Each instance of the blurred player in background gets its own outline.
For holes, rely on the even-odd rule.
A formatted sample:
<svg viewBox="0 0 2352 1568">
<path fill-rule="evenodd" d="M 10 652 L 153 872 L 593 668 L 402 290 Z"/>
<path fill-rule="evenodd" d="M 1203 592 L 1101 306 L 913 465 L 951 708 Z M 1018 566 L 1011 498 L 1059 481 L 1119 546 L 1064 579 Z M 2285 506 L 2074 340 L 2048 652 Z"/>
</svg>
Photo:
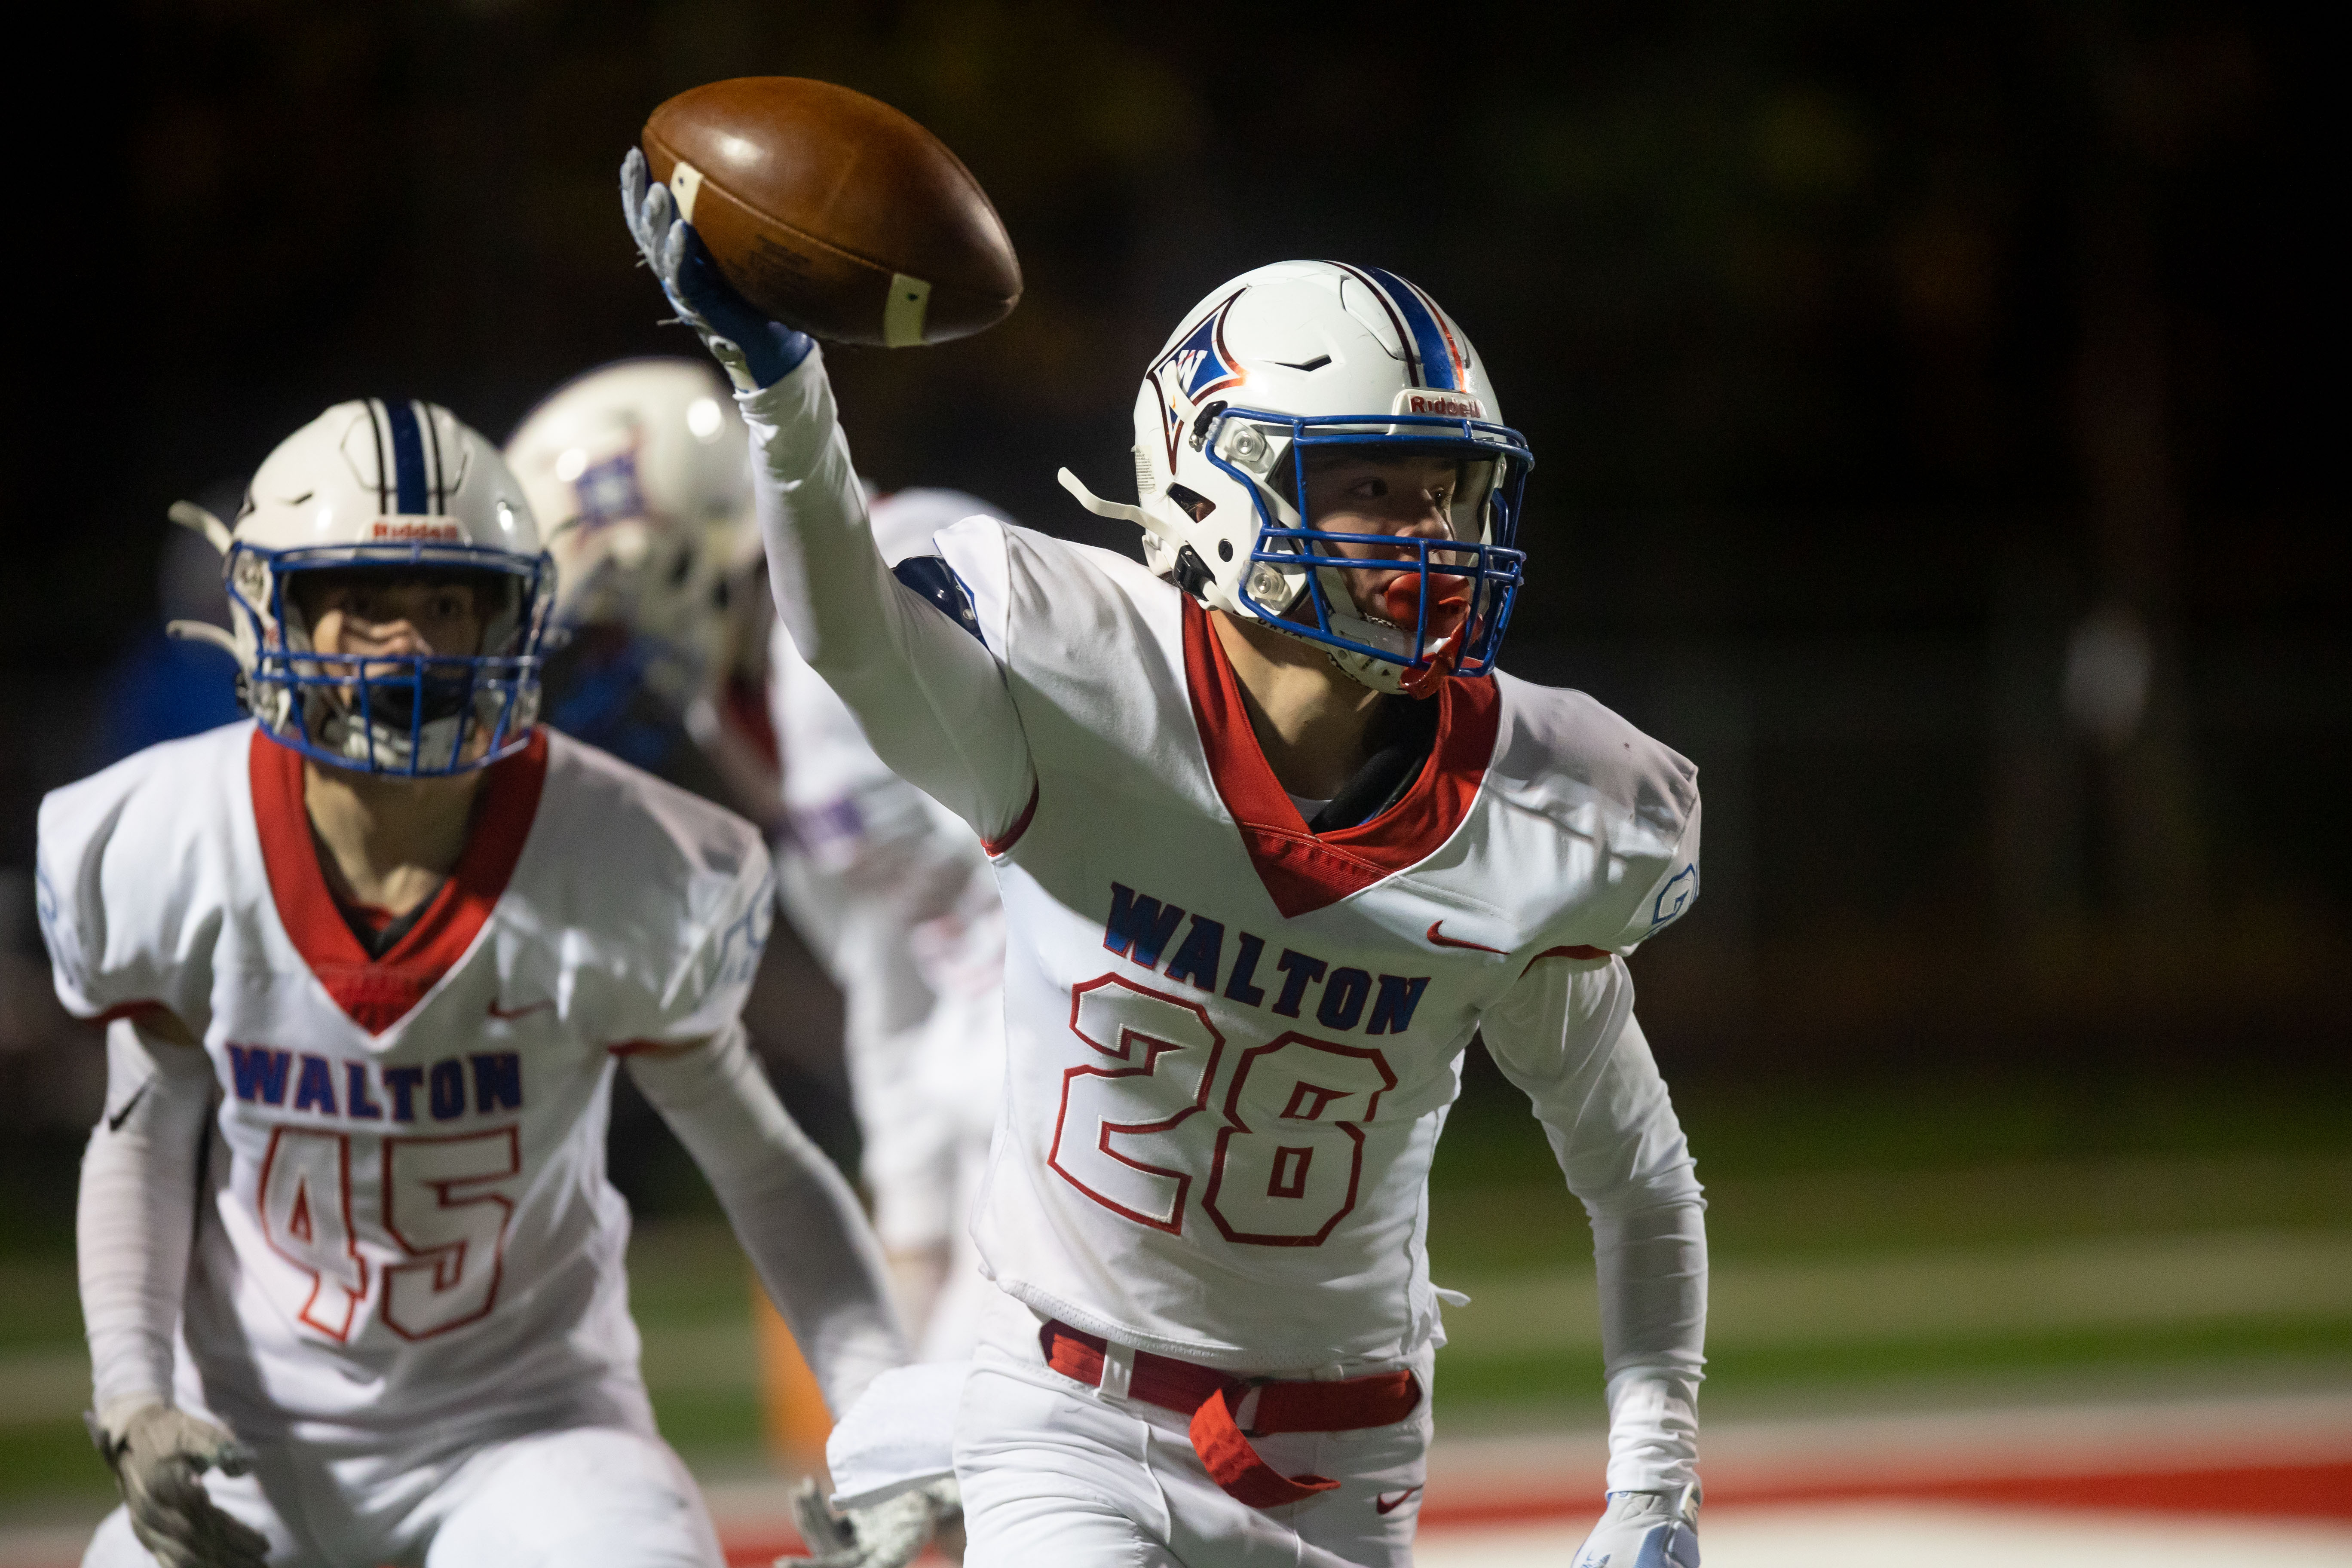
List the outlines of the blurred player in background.
<svg viewBox="0 0 2352 1568">
<path fill-rule="evenodd" d="M 747 434 L 723 382 L 706 363 L 641 357 L 598 367 L 558 387 L 524 416 L 503 453 L 538 517 L 556 573 L 553 620 L 561 644 L 549 660 L 549 723 L 772 827 L 779 814 L 774 739 L 765 713 L 765 659 L 772 616 L 750 505 Z"/>
<path fill-rule="evenodd" d="M 82 1301 L 94 1367 L 93 1431 L 125 1498 L 92 1540 L 88 1564 L 718 1564 L 720 1552 L 693 1481 L 654 1429 L 622 1272 L 629 1214 L 604 1177 L 605 1111 L 622 1062 L 711 1179 L 741 1241 L 840 1409 L 906 1357 L 872 1237 L 847 1187 L 790 1120 L 747 1053 L 738 1016 L 772 918 L 770 859 L 751 826 L 534 722 L 551 574 L 523 493 L 492 446 L 436 405 L 377 399 L 338 405 L 282 443 L 256 475 L 236 529 L 179 509 L 225 552 L 236 630 L 180 626 L 234 652 L 254 721 L 156 746 L 47 798 L 39 820 L 39 907 L 61 999 L 78 1015 L 108 1020 L 109 1097 L 84 1162 L 78 1229 Z"/>
<path fill-rule="evenodd" d="M 1424 1250 L 1425 1178 L 1473 1033 L 1529 1099 L 1594 1226 L 1611 1421 L 1610 1506 L 1577 1559 L 1583 1568 L 1696 1564 L 1696 1400 L 1706 1308 L 1703 1206 L 1686 1144 L 1639 1025 L 1623 954 L 1680 916 L 1697 890 L 1696 770 L 1588 698 L 1503 677 L 1493 662 L 1521 577 L 1516 514 L 1530 459 L 1463 331 L 1412 284 L 1374 268 L 1293 261 L 1234 278 L 1188 313 L 1147 370 L 1135 404 L 1137 505 L 1081 499 L 1143 528 L 1147 565 L 977 517 L 938 533 L 935 556 L 884 563 L 815 344 L 736 296 L 634 151 L 621 176 L 628 224 L 675 307 L 730 374 L 750 426 L 777 611 L 803 653 L 851 707 L 880 755 L 971 825 L 997 865 L 1007 912 L 1007 1098 L 975 1229 L 999 1297 L 961 1395 L 953 1450 L 974 1563 L 1409 1563 L 1430 1434 L 1427 1392 L 1443 1326 Z"/>
<path fill-rule="evenodd" d="M 725 381 L 707 361 L 640 358 L 589 371 L 548 396 L 509 439 L 506 455 L 546 526 L 558 576 L 555 618 L 583 652 L 551 716 L 558 728 L 655 747 L 662 714 L 679 718 L 740 810 L 777 825 L 778 882 L 783 910 L 845 998 L 845 1054 L 863 1148 L 860 1165 L 900 1310 L 925 1360 L 968 1356 L 985 1290 L 967 1226 L 971 1194 L 984 1160 L 1002 1080 L 1002 914 L 987 860 L 971 829 L 881 763 L 842 700 L 803 661 L 772 619 L 752 511 L 748 437 Z M 873 514 L 885 551 L 928 555 L 932 531 L 992 508 L 959 492 L 913 489 L 877 500 Z"/>
</svg>

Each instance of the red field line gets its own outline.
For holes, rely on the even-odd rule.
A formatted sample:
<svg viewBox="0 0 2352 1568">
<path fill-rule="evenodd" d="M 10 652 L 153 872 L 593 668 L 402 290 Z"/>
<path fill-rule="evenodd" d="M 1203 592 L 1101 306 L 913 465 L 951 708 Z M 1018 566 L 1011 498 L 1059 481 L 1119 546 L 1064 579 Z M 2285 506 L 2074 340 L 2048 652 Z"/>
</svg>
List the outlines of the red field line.
<svg viewBox="0 0 2352 1568">
<path fill-rule="evenodd" d="M 1958 1502 L 2024 1507 L 2167 1513 L 2218 1513 L 2281 1518 L 2352 1519 L 2352 1461 L 2299 1466 L 2271 1466 L 2012 1477 L 1709 1486 L 1706 1501 L 1711 1506 L 1877 1500 Z M 1603 1503 L 1600 1494 L 1554 1494 L 1453 1503 L 1433 1496 L 1420 1516 L 1424 1526 L 1444 1527 L 1541 1521 L 1598 1513 Z"/>
</svg>

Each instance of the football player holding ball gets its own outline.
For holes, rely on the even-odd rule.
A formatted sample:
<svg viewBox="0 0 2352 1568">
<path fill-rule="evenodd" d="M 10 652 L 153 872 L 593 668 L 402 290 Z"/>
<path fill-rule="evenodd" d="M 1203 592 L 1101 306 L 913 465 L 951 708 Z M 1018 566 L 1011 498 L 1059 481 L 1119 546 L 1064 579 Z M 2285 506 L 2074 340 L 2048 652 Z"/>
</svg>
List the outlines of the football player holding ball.
<svg viewBox="0 0 2352 1568">
<path fill-rule="evenodd" d="M 1428 1396 L 1442 1312 L 1423 1247 L 1426 1173 L 1474 1033 L 1531 1101 L 1594 1228 L 1606 1343 L 1610 1504 L 1579 1563 L 1696 1565 L 1696 1413 L 1706 1299 L 1703 1207 L 1689 1151 L 1634 1013 L 1625 955 L 1685 911 L 1696 893 L 1700 811 L 1693 765 L 1582 694 L 1518 681 L 1494 668 L 1522 571 L 1513 535 L 1530 459 L 1466 334 L 1422 289 L 1377 268 L 1304 260 L 1257 268 L 1210 291 L 1147 367 L 1135 403 L 1137 502 L 1111 503 L 1065 479 L 1089 509 L 1140 526 L 1147 564 L 978 516 L 936 531 L 933 552 L 884 563 L 816 343 L 739 292 L 740 256 L 712 255 L 636 152 L 622 173 L 629 226 L 675 308 L 730 373 L 752 437 L 755 489 L 779 615 L 800 653 L 847 703 L 882 761 L 963 818 L 994 861 L 1006 916 L 1006 1089 L 974 1233 L 996 1289 L 952 1436 L 973 1564 L 1408 1563 L 1431 1432 Z M 688 194 L 719 210 L 719 175 L 697 168 Z"/>
</svg>

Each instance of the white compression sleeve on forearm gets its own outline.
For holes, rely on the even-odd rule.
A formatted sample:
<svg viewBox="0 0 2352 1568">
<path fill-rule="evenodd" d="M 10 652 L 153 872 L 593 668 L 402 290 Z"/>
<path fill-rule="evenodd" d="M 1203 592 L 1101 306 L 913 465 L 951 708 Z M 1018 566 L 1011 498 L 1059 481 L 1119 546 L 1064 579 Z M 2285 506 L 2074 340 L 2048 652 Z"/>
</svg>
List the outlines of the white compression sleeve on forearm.
<svg viewBox="0 0 2352 1568">
<path fill-rule="evenodd" d="M 198 1189 L 197 1163 L 210 1108 L 214 1068 L 202 1048 L 172 1043 L 131 1020 L 117 1020 L 107 1029 L 108 1080 L 106 1106 L 85 1150 L 77 1214 L 77 1247 L 80 1299 L 92 1364 L 95 1413 L 110 1431 L 120 1431 L 123 1418 L 142 1406 L 172 1402 L 174 1337 L 184 1289 Z"/>
<path fill-rule="evenodd" d="M 1609 1486 L 1617 1490 L 1671 1489 L 1696 1478 L 1697 1388 L 1703 1375 L 1707 1264 L 1703 1207 L 1694 1177 L 1689 1197 L 1668 1199 L 1622 1214 L 1605 1213 L 1585 1199 L 1592 1225 L 1602 1314 L 1611 1451 Z"/>
<path fill-rule="evenodd" d="M 823 1388 L 829 1407 L 838 1418 L 879 1373 L 909 1361 L 908 1344 L 890 1308 L 880 1249 L 847 1183 L 786 1113 L 737 1026 L 707 1043 L 669 1052 L 645 1052 L 626 1058 L 631 1076 L 709 1179 L 740 1241 Z"/>
<path fill-rule="evenodd" d="M 876 752 L 890 768 L 948 806 L 986 841 L 998 839 L 1027 809 L 1035 782 L 1021 723 L 996 658 L 976 637 L 896 579 L 877 552 L 819 350 L 772 386 L 739 397 L 752 439 L 755 496 L 780 618 L 801 653 L 850 708 Z"/>
<path fill-rule="evenodd" d="M 1696 1479 L 1697 1386 L 1703 1376 L 1707 1271 L 1703 1199 L 1685 1136 L 1632 1007 L 1633 989 L 1622 958 L 1601 964 L 1546 960 L 1482 1023 L 1490 1051 L 1501 1069 L 1529 1095 L 1570 1185 L 1585 1206 L 1593 1228 L 1611 1421 L 1608 1485 L 1613 1490 L 1668 1489 Z"/>
</svg>

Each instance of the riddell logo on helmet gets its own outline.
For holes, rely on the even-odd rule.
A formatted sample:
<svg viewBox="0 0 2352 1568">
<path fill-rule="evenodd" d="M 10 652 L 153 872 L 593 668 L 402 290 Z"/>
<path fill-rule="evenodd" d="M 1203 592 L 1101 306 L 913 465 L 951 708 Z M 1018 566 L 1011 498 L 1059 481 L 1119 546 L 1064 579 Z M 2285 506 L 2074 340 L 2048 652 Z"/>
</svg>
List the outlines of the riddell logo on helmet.
<svg viewBox="0 0 2352 1568">
<path fill-rule="evenodd" d="M 379 541 L 436 542 L 464 542 L 463 528 L 453 522 L 435 521 L 404 518 L 383 518 L 373 524 L 371 538 Z"/>
<path fill-rule="evenodd" d="M 1485 414 L 1482 403 L 1474 395 L 1457 393 L 1407 389 L 1398 394 L 1391 412 L 1395 414 L 1432 416 L 1452 418 L 1484 419 Z"/>
</svg>

